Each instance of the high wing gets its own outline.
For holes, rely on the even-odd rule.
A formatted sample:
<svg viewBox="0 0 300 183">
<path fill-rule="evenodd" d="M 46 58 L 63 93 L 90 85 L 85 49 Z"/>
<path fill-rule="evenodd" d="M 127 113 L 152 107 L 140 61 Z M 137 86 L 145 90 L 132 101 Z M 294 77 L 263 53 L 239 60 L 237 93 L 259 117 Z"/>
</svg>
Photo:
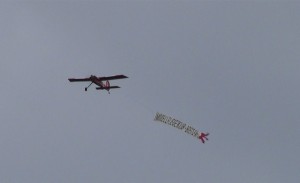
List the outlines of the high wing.
<svg viewBox="0 0 300 183">
<path fill-rule="evenodd" d="M 97 90 L 106 90 L 119 88 L 121 87 L 117 86 L 111 86 L 109 87 L 96 87 Z"/>
<path fill-rule="evenodd" d="M 91 79 L 89 78 L 82 78 L 78 79 L 72 78 L 67 79 L 71 82 L 84 82 L 91 81 Z"/>
<path fill-rule="evenodd" d="M 116 75 L 114 76 L 102 77 L 98 77 L 99 80 L 111 80 L 122 79 L 129 78 L 127 76 L 123 75 Z"/>
</svg>

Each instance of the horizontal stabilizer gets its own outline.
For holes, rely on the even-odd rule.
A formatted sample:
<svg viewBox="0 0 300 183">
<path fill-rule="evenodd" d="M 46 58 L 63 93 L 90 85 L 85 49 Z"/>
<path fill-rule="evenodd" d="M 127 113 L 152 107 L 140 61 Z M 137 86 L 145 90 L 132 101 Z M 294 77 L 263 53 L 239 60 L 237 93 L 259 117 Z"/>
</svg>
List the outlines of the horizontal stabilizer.
<svg viewBox="0 0 300 183">
<path fill-rule="evenodd" d="M 109 87 L 96 87 L 97 90 L 107 90 L 119 88 L 121 87 L 117 86 L 111 86 Z"/>
</svg>

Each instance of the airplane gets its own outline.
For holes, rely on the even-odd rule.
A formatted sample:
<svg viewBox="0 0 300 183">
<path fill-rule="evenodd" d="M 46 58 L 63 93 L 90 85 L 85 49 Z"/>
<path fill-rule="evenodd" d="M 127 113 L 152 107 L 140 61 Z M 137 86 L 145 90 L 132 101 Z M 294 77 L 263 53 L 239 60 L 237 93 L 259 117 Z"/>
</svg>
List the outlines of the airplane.
<svg viewBox="0 0 300 183">
<path fill-rule="evenodd" d="M 198 138 L 203 142 L 201 143 L 205 143 L 205 140 L 208 140 L 207 135 L 208 137 L 209 133 L 201 133 L 199 137 Z"/>
<path fill-rule="evenodd" d="M 128 78 L 127 76 L 123 75 L 117 75 L 105 77 L 97 77 L 93 75 L 89 76 L 91 77 L 85 78 L 78 78 L 80 79 L 71 78 L 67 79 L 71 82 L 92 82 L 87 86 L 89 87 L 85 87 L 85 92 L 93 83 L 100 87 L 96 87 L 97 90 L 107 90 L 109 94 L 110 93 L 109 90 L 112 89 L 121 88 L 118 86 L 110 86 L 110 84 L 109 80 L 123 79 Z M 105 83 L 103 82 L 106 81 Z"/>
</svg>

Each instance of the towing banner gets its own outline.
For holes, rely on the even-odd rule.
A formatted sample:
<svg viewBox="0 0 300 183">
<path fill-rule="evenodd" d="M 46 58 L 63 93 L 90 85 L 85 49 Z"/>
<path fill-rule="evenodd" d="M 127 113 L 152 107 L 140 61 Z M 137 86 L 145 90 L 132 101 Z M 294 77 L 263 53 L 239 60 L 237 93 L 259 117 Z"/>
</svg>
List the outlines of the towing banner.
<svg viewBox="0 0 300 183">
<path fill-rule="evenodd" d="M 154 119 L 155 121 L 159 121 L 163 123 L 167 124 L 176 128 L 180 130 L 184 130 L 184 132 L 189 134 L 197 138 L 199 138 L 199 131 L 194 128 L 180 121 L 169 116 L 167 116 L 163 114 L 157 112 L 155 117 Z"/>
</svg>

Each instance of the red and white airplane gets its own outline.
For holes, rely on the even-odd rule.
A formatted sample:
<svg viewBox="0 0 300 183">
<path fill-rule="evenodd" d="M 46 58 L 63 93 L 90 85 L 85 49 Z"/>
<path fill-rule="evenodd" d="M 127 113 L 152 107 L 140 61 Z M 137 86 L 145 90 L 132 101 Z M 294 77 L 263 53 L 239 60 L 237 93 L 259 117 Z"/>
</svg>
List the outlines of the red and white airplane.
<svg viewBox="0 0 300 183">
<path fill-rule="evenodd" d="M 205 143 L 205 140 L 208 140 L 207 135 L 208 137 L 209 133 L 203 133 L 201 132 L 198 138 L 203 142 L 201 143 Z"/>
<path fill-rule="evenodd" d="M 100 87 L 96 87 L 97 90 L 107 90 L 109 94 L 109 90 L 111 89 L 120 88 L 119 86 L 110 86 L 110 84 L 109 80 L 113 80 L 129 78 L 127 76 L 123 75 L 119 75 L 104 77 L 97 77 L 93 75 L 89 76 L 91 77 L 85 78 L 78 78 L 80 79 L 71 78 L 67 79 L 71 82 L 91 82 L 89 86 L 87 87 L 85 87 L 85 92 L 93 83 Z"/>
</svg>

